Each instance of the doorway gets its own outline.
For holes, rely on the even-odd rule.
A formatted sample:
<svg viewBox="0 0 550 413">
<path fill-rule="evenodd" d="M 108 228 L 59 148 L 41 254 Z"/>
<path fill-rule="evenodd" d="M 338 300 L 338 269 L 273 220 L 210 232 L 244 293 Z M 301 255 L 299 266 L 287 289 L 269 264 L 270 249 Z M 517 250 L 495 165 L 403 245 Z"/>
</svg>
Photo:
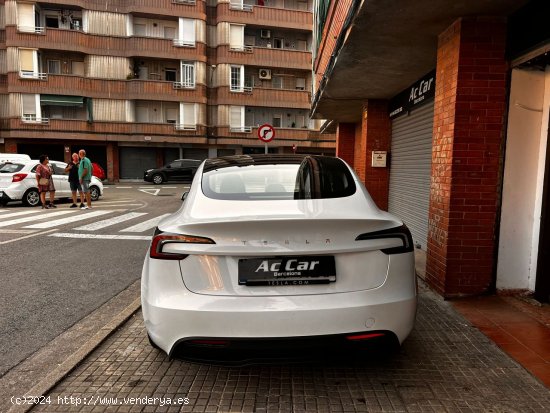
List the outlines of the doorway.
<svg viewBox="0 0 550 413">
<path fill-rule="evenodd" d="M 550 180 L 550 147 L 549 134 L 547 139 L 543 188 L 541 211 L 540 234 L 539 239 L 536 280 L 535 289 L 535 298 L 542 302 L 550 302 L 550 215 L 547 210 L 550 208 L 550 190 L 549 186 Z"/>
</svg>

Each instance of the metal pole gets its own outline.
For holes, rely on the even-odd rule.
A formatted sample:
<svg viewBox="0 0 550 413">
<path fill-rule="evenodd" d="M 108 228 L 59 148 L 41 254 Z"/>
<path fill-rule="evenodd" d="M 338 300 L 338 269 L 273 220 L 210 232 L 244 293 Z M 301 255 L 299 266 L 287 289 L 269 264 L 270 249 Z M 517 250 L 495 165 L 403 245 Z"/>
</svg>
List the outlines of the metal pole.
<svg viewBox="0 0 550 413">
<path fill-rule="evenodd" d="M 265 154 L 268 154 L 268 145 L 266 141 L 265 146 Z"/>
</svg>

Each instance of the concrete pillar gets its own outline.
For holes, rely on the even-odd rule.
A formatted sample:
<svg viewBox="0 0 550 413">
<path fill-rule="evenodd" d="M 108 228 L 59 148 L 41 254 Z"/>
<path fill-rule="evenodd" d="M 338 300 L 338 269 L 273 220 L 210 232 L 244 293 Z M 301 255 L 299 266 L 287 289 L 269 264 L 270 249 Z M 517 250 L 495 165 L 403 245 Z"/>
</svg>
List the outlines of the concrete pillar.
<svg viewBox="0 0 550 413">
<path fill-rule="evenodd" d="M 430 197 L 426 281 L 437 291 L 445 297 L 483 293 L 492 286 L 495 248 L 495 229 L 498 211 L 500 168 L 504 131 L 507 67 L 505 59 L 505 43 L 506 29 L 505 20 L 500 18 L 464 18 L 456 21 L 439 36 L 437 57 L 433 139 L 431 192 Z"/>
<path fill-rule="evenodd" d="M 391 129 L 391 124 L 388 113 L 388 103 L 384 100 L 369 100 L 364 104 L 361 123 L 356 125 L 355 132 L 354 158 L 353 163 L 354 168 L 370 193 L 378 207 L 384 210 L 388 210 L 389 172 L 389 165 L 384 168 L 372 168 L 372 151 L 390 151 Z"/>
</svg>

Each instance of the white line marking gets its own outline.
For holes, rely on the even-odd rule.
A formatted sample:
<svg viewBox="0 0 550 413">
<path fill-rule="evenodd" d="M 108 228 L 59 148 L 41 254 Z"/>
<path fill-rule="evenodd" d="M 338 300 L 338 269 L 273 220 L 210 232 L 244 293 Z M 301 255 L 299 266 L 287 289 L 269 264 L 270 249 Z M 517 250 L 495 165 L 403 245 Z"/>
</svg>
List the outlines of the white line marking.
<svg viewBox="0 0 550 413">
<path fill-rule="evenodd" d="M 99 221 L 89 224 L 75 228 L 75 230 L 86 231 L 94 231 L 108 227 L 123 222 L 145 215 L 147 215 L 147 213 L 132 212 L 117 216 L 107 219 Z"/>
<path fill-rule="evenodd" d="M 26 230 L 8 229 L 3 229 L 2 232 L 4 234 L 27 234 L 34 233 L 37 231 L 33 230 Z"/>
<path fill-rule="evenodd" d="M 26 226 L 23 228 L 36 228 L 40 229 L 56 227 L 62 225 L 99 216 L 107 214 L 114 212 L 113 210 L 102 210 L 100 211 L 96 211 L 74 215 L 74 216 L 62 219 Z"/>
<path fill-rule="evenodd" d="M 160 192 L 160 189 L 139 189 L 139 191 L 155 196 Z"/>
<path fill-rule="evenodd" d="M 152 236 L 123 235 L 103 235 L 99 234 L 77 233 L 55 233 L 48 236 L 66 238 L 91 239 L 104 239 L 127 240 L 139 240 L 150 241 Z"/>
<path fill-rule="evenodd" d="M 60 211 L 47 213 L 39 215 L 34 215 L 30 217 L 19 218 L 11 220 L 0 222 L 0 227 L 3 227 L 31 221 L 41 220 L 68 214 L 74 212 L 69 210 L 63 210 L 65 211 Z"/>
<path fill-rule="evenodd" d="M 164 186 L 160 188 L 164 189 L 177 189 L 177 187 L 173 186 Z"/>
<path fill-rule="evenodd" d="M 130 227 L 121 230 L 118 232 L 143 232 L 151 228 L 156 227 L 159 221 L 163 218 L 171 214 L 167 213 L 153 218 Z"/>
<path fill-rule="evenodd" d="M 118 207 L 137 206 L 141 206 L 144 204 L 138 203 L 122 203 L 114 204 L 110 203 L 107 203 L 103 204 L 99 204 L 101 205 L 94 204 L 93 208 L 106 207 Z"/>
<path fill-rule="evenodd" d="M 14 242 L 25 239 L 33 237 L 42 235 L 56 231 L 56 229 L 53 229 L 45 231 L 41 232 L 38 232 L 25 236 L 14 239 L 1 242 L 0 241 L 0 245 L 2 245 Z"/>
<path fill-rule="evenodd" d="M 94 203 L 94 205 L 103 205 L 108 203 L 110 204 L 119 203 L 130 202 L 134 202 L 137 200 L 133 199 L 126 199 L 120 200 L 120 199 L 116 201 L 102 201 L 98 203 Z"/>
<path fill-rule="evenodd" d="M 116 189 L 130 189 L 134 187 L 131 186 L 117 186 Z"/>
<path fill-rule="evenodd" d="M 36 209 L 23 211 L 10 213 L 6 214 L 1 216 L 2 219 L 25 215 L 40 213 L 43 213 L 47 211 L 42 211 L 41 207 Z"/>
</svg>

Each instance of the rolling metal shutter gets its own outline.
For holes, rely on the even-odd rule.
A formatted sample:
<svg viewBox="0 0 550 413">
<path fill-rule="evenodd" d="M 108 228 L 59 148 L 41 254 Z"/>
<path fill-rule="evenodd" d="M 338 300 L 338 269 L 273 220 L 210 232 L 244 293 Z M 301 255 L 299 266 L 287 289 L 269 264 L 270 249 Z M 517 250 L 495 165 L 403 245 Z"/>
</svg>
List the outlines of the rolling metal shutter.
<svg viewBox="0 0 550 413">
<path fill-rule="evenodd" d="M 389 212 L 394 214 L 403 220 L 410 230 L 415 244 L 420 244 L 422 250 L 427 250 L 429 200 L 430 192 L 433 120 L 434 105 L 432 101 L 413 111 L 392 121 L 391 163 L 389 193 Z"/>
<path fill-rule="evenodd" d="M 144 173 L 145 170 L 155 168 L 157 167 L 156 160 L 156 148 L 119 147 L 120 178 L 125 179 L 143 179 Z"/>
</svg>

